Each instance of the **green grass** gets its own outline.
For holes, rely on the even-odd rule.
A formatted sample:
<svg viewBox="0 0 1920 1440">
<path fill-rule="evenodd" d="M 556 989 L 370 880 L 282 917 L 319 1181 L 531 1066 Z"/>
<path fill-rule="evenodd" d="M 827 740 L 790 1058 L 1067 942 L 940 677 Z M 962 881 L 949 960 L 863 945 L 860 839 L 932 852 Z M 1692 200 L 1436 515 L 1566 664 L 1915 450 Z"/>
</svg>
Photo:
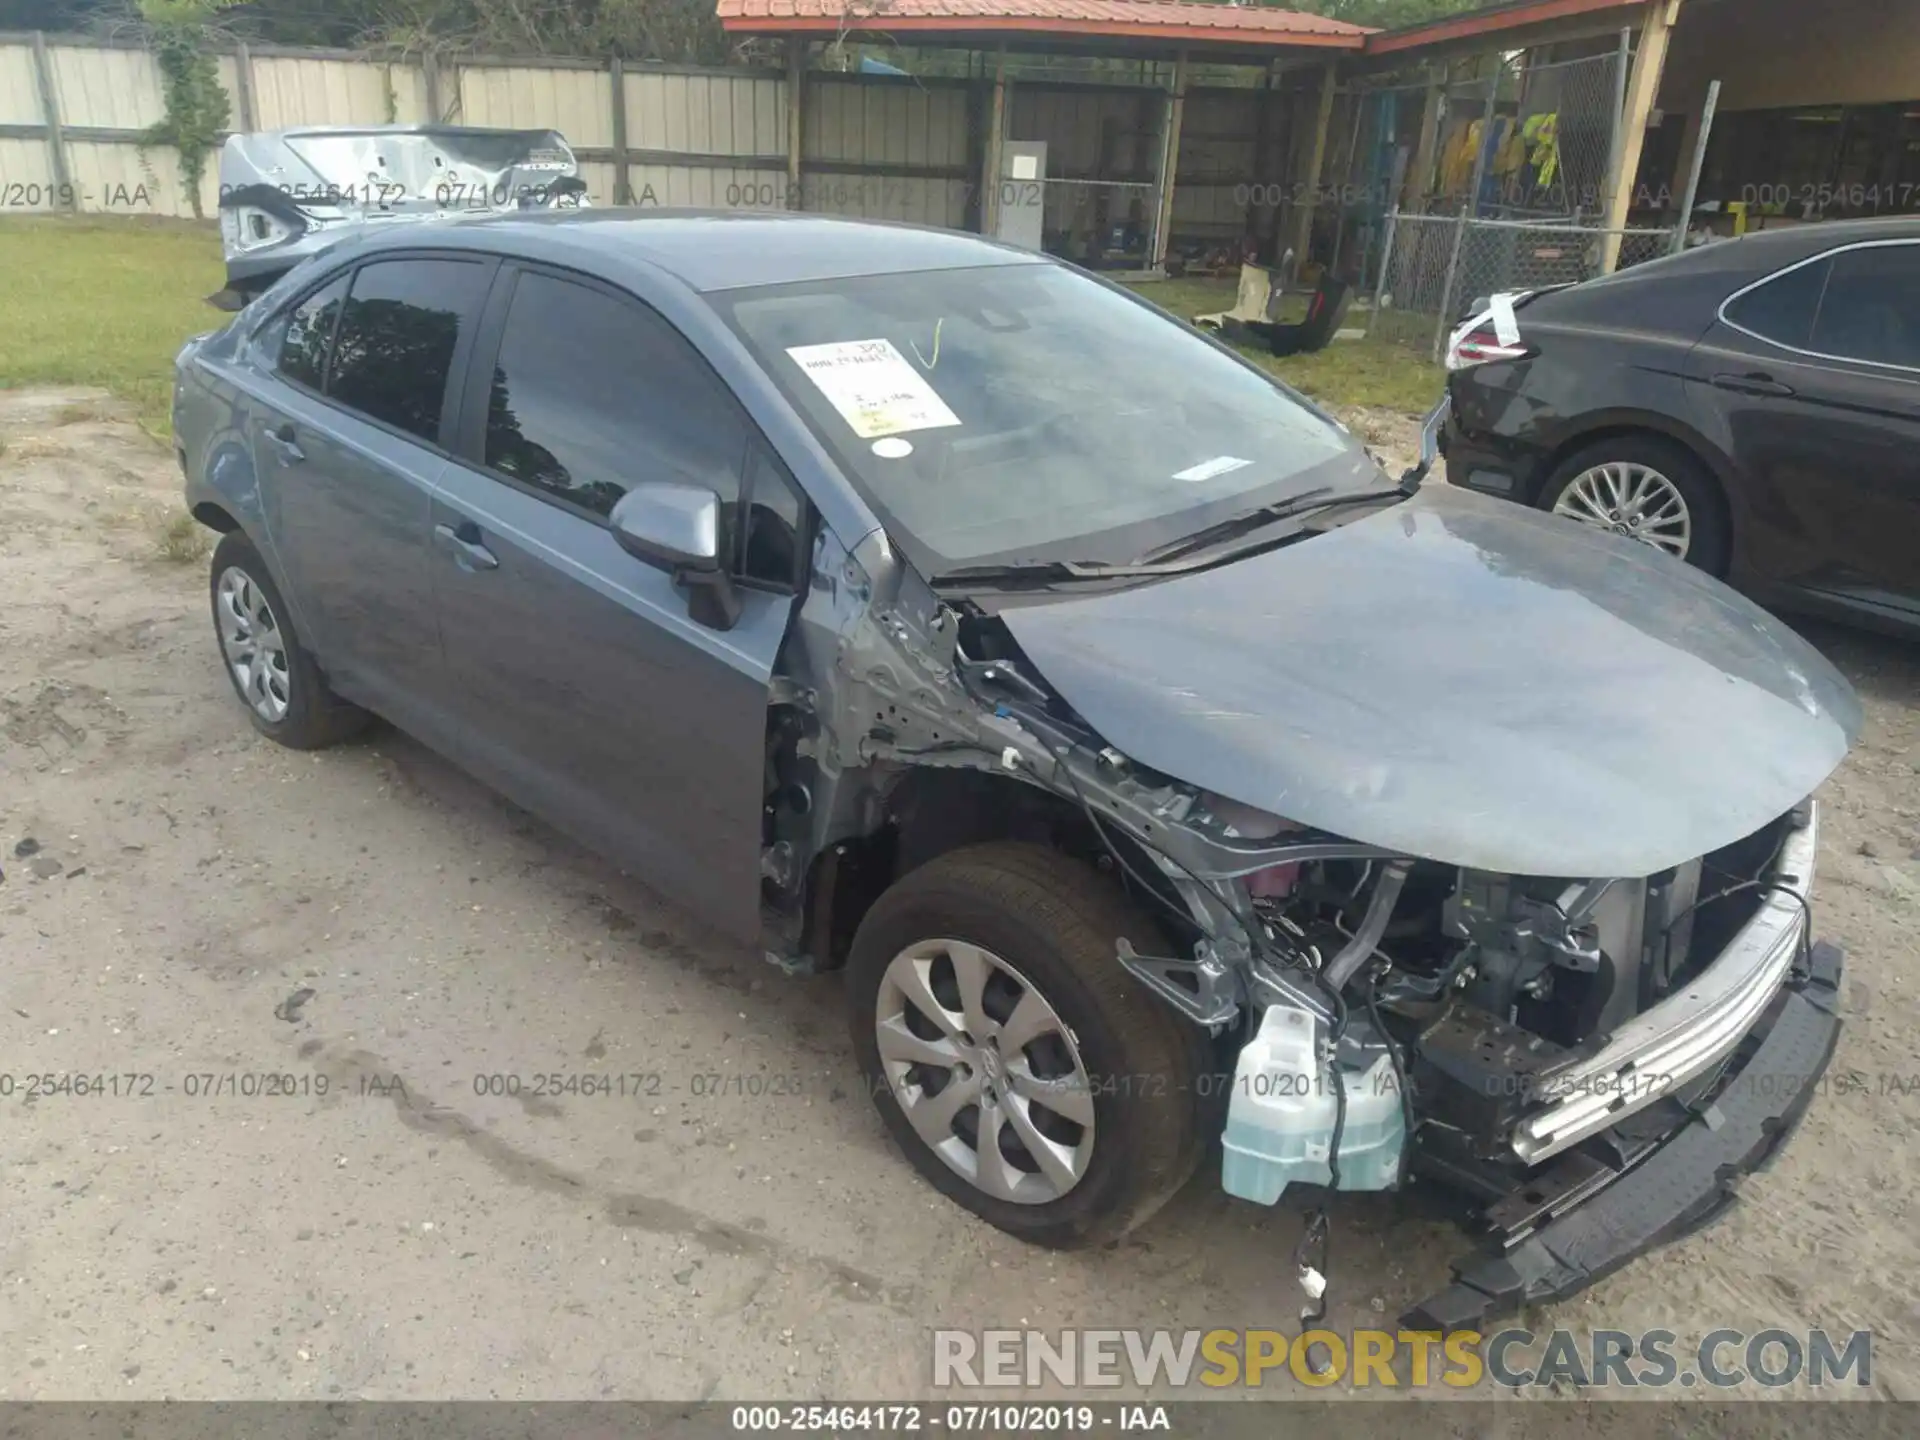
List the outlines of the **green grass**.
<svg viewBox="0 0 1920 1440">
<path fill-rule="evenodd" d="M 222 324 L 225 317 L 204 301 L 225 282 L 218 235 L 212 224 L 116 218 L 10 217 L 0 220 L 0 386 L 53 385 L 102 386 L 135 404 L 141 425 L 159 437 L 168 434 L 172 359 L 184 339 Z"/>
<path fill-rule="evenodd" d="M 1433 406 L 1443 387 L 1446 372 L 1412 349 L 1386 340 L 1333 341 L 1319 353 L 1284 358 L 1245 348 L 1242 354 L 1307 395 L 1335 404 L 1375 406 L 1421 415 Z M 1237 284 L 1232 280 L 1185 278 L 1131 283 L 1134 292 L 1184 319 L 1233 307 Z M 1284 317 L 1295 320 L 1304 312 L 1305 296 L 1291 297 Z"/>
<path fill-rule="evenodd" d="M 172 508 L 155 520 L 152 527 L 154 554 L 160 559 L 173 564 L 186 565 L 196 564 L 205 559 L 212 549 L 212 540 L 208 531 L 184 508 Z"/>
</svg>

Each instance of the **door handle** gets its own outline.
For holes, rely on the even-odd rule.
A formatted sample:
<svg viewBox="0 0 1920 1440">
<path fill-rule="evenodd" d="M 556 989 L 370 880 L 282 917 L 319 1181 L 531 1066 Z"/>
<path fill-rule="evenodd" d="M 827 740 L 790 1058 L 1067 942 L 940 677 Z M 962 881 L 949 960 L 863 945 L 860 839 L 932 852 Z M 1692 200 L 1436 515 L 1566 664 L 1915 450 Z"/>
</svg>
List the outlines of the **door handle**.
<svg viewBox="0 0 1920 1440">
<path fill-rule="evenodd" d="M 498 567 L 498 558 L 484 544 L 479 528 L 473 521 L 461 521 L 457 526 L 438 524 L 434 526 L 434 535 L 441 545 L 452 552 L 457 563 L 465 570 L 491 570 Z"/>
<path fill-rule="evenodd" d="M 297 434 L 292 424 L 284 422 L 267 430 L 266 437 L 275 447 L 286 462 L 304 462 L 305 455 L 297 440 Z"/>
<path fill-rule="evenodd" d="M 1795 393 L 1793 388 L 1761 372 L 1750 372 L 1743 374 L 1714 374 L 1710 383 L 1717 388 L 1734 392 L 1759 396 L 1788 397 Z"/>
</svg>

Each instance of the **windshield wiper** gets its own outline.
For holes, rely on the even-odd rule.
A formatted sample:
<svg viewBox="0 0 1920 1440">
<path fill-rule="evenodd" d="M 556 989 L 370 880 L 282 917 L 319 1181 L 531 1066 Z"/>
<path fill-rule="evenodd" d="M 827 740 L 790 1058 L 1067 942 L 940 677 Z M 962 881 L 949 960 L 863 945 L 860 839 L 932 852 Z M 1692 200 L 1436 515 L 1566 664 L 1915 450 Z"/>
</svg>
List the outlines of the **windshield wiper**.
<svg viewBox="0 0 1920 1440">
<path fill-rule="evenodd" d="M 1335 495 L 1330 486 L 1320 486 L 1230 518 L 1128 563 L 1049 559 L 966 566 L 938 574 L 928 583 L 935 590 L 963 589 L 970 586 L 1032 586 L 1036 588 L 1080 582 L 1161 578 L 1188 573 L 1224 562 L 1228 555 L 1210 555 L 1197 560 L 1181 558 L 1276 521 L 1326 509 L 1407 497 L 1414 491 L 1408 486 Z"/>
<path fill-rule="evenodd" d="M 1125 564 L 1069 560 L 1033 560 L 1006 563 L 963 566 L 934 576 L 929 583 L 934 590 L 963 589 L 970 586 L 1044 586 L 1077 582 L 1164 577 L 1193 569 L 1192 565 L 1143 563 Z"/>
<path fill-rule="evenodd" d="M 1414 492 L 1408 485 L 1388 489 L 1364 491 L 1333 495 L 1331 486 L 1319 486 L 1229 518 L 1146 554 L 1141 562 L 1151 564 L 1168 561 L 1251 532 L 1273 522 L 1321 510 L 1408 497 Z"/>
</svg>

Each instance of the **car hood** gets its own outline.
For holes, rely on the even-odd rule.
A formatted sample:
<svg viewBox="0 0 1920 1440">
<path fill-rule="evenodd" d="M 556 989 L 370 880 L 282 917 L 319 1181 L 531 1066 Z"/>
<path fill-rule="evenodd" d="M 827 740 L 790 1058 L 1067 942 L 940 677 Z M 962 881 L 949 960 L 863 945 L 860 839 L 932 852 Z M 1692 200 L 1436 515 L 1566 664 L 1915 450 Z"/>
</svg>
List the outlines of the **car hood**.
<svg viewBox="0 0 1920 1440">
<path fill-rule="evenodd" d="M 1796 633 L 1720 583 L 1644 545 L 1510 504 L 1430 484 L 1408 501 L 1254 557 L 1162 583 L 1004 610 L 1001 617 L 1043 677 L 1113 745 L 1138 762 L 1219 794 L 1350 839 L 1466 867 L 1552 877 L 1635 877 L 1655 873 L 1748 835 L 1801 801 L 1835 769 L 1859 731 L 1860 707 L 1844 678 Z"/>
</svg>

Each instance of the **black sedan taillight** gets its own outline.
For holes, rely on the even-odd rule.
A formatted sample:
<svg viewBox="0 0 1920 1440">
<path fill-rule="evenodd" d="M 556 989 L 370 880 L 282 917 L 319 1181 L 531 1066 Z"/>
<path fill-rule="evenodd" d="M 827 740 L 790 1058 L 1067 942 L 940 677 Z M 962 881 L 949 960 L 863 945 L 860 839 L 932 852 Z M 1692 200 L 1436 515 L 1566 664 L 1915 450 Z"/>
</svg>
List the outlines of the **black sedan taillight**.
<svg viewBox="0 0 1920 1440">
<path fill-rule="evenodd" d="M 1526 359 L 1538 353 L 1535 348 L 1518 342 L 1511 344 L 1502 343 L 1492 323 L 1477 326 L 1458 336 L 1449 347 L 1445 362 L 1447 370 L 1459 370 L 1490 362 Z"/>
</svg>

